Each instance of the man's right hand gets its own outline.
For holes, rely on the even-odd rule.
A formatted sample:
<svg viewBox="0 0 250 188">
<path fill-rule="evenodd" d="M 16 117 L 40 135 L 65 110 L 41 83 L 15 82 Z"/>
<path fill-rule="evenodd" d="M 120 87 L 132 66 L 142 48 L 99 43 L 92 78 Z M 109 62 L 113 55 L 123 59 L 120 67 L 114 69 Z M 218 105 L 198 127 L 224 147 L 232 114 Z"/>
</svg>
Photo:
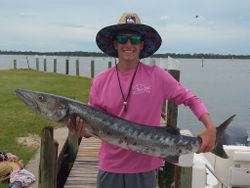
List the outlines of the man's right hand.
<svg viewBox="0 0 250 188">
<path fill-rule="evenodd" d="M 78 115 L 76 118 L 76 126 L 74 126 L 70 119 L 67 122 L 67 126 L 70 132 L 74 133 L 75 134 L 79 137 L 83 137 L 88 138 L 92 136 L 86 132 L 84 122 Z"/>
</svg>

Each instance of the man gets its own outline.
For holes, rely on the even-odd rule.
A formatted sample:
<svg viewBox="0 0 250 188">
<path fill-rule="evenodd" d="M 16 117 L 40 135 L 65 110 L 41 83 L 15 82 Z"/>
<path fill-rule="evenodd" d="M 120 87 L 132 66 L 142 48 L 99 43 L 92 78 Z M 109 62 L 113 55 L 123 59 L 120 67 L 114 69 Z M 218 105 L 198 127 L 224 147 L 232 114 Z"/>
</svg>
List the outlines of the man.
<svg viewBox="0 0 250 188">
<path fill-rule="evenodd" d="M 160 126 L 160 118 L 162 106 L 164 100 L 173 99 L 176 104 L 183 104 L 189 107 L 197 118 L 203 123 L 206 129 L 198 135 L 203 140 L 202 145 L 197 152 L 208 152 L 213 148 L 215 141 L 216 130 L 214 125 L 210 118 L 206 108 L 199 98 L 190 92 L 178 82 L 168 73 L 162 69 L 156 66 L 150 66 L 140 63 L 140 59 L 148 57 L 152 55 L 157 51 L 161 44 L 161 38 L 157 31 L 150 26 L 142 24 L 137 14 L 133 13 L 124 13 L 117 24 L 106 27 L 102 29 L 97 33 L 96 40 L 98 47 L 105 53 L 112 57 L 118 58 L 118 62 L 115 67 L 109 69 L 101 73 L 93 79 L 89 97 L 89 105 L 120 117 L 124 119 L 145 125 Z M 123 149 L 102 141 L 99 154 L 99 171 L 97 179 L 97 188 L 111 187 L 120 188 L 152 188 L 156 187 L 156 169 L 163 165 L 163 161 L 159 158 L 146 155 Z M 89 137 L 90 135 L 84 130 L 84 120 L 77 118 L 77 126 L 75 130 L 69 122 L 68 126 L 70 130 L 75 131 L 81 136 Z"/>
</svg>

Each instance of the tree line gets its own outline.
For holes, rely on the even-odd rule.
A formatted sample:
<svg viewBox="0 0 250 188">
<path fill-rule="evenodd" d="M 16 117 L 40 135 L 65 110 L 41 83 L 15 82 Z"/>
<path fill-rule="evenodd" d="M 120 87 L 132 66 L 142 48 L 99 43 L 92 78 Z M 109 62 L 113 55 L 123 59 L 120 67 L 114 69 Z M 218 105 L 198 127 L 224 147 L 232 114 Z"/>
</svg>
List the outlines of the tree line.
<svg viewBox="0 0 250 188">
<path fill-rule="evenodd" d="M 99 52 L 90 52 L 78 51 L 70 52 L 64 51 L 66 52 L 43 52 L 23 51 L 1 51 L 0 49 L 0 54 L 7 55 L 35 55 L 54 56 L 76 56 L 81 57 L 79 56 L 86 57 L 107 57 L 107 55 L 103 53 Z M 197 53 L 191 54 L 185 53 L 187 54 L 171 53 L 167 53 L 163 54 L 155 54 L 151 57 L 161 58 L 165 58 L 169 56 L 175 58 L 196 58 L 203 59 L 201 58 L 208 59 L 233 59 L 231 58 L 240 59 L 250 59 L 250 55 L 240 55 L 226 54 L 228 55 L 219 54 L 207 53 L 209 54 L 203 53 Z"/>
</svg>

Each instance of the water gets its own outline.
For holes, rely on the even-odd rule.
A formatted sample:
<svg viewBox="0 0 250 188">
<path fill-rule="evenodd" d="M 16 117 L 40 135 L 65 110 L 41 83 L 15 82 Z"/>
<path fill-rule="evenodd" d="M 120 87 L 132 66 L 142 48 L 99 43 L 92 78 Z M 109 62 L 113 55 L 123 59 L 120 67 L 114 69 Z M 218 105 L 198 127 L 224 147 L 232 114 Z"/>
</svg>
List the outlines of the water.
<svg viewBox="0 0 250 188">
<path fill-rule="evenodd" d="M 176 59 L 179 61 L 178 66 L 181 73 L 180 78 L 183 85 L 201 98 L 207 106 L 216 125 L 218 125 L 224 120 L 233 114 L 238 114 L 232 123 L 233 125 L 246 128 L 250 136 L 250 98 L 249 100 L 250 92 L 250 84 L 248 83 L 250 80 L 250 60 L 226 59 L 204 59 L 202 64 L 202 59 Z M 39 68 L 42 72 L 44 58 L 46 58 L 47 64 L 47 72 L 53 72 L 53 60 L 57 58 L 57 72 L 64 74 L 65 72 L 65 62 L 67 58 L 69 61 L 69 75 L 75 75 L 75 63 L 77 59 L 79 59 L 80 69 L 80 75 L 90 77 L 90 65 L 91 60 L 95 60 L 95 74 L 97 74 L 108 67 L 108 62 L 111 61 L 114 66 L 114 59 L 110 58 L 96 57 L 75 57 L 53 56 L 36 56 L 14 55 L 0 55 L 0 69 L 13 69 L 13 60 L 16 59 L 17 63 L 17 68 L 28 68 L 28 64 L 31 69 L 36 69 L 36 58 L 39 58 Z M 178 125 L 180 128 L 189 129 L 195 134 L 202 130 L 203 126 L 192 114 L 189 109 L 180 105 L 179 110 Z M 162 65 L 167 59 L 153 59 L 149 58 L 142 61 L 148 64 L 155 60 L 157 65 Z"/>
<path fill-rule="evenodd" d="M 43 71 L 44 69 L 43 65 L 44 59 L 46 59 L 47 65 L 47 72 L 53 72 L 54 70 L 54 59 L 58 60 L 57 61 L 57 73 L 60 73 L 65 74 L 65 63 L 67 59 L 69 62 L 69 75 L 76 75 L 75 65 L 78 58 L 79 62 L 79 71 L 80 76 L 83 76 L 90 77 L 91 73 L 91 61 L 94 60 L 95 62 L 95 74 L 97 74 L 103 70 L 108 67 L 108 62 L 111 61 L 114 65 L 114 59 L 110 58 L 96 57 L 88 57 L 58 56 L 41 56 L 33 55 L 29 56 L 23 55 L 0 55 L 0 70 L 3 69 L 13 69 L 13 61 L 16 60 L 17 64 L 17 68 L 26 68 L 30 67 L 32 69 L 36 69 L 36 59 L 40 60 L 39 61 L 39 70 Z"/>
<path fill-rule="evenodd" d="M 199 96 L 204 102 L 208 108 L 210 112 L 215 123 L 218 125 L 226 118 L 233 114 L 237 114 L 236 118 L 232 123 L 233 125 L 246 128 L 249 136 L 250 130 L 250 98 L 249 100 L 250 92 L 250 60 L 226 60 L 224 59 L 220 60 L 216 59 L 204 60 L 204 67 L 202 68 L 200 60 L 196 59 L 190 60 L 184 59 L 186 60 L 180 60 L 181 82 L 195 94 Z M 181 127 L 187 128 L 192 127 L 192 130 L 196 130 L 197 127 L 203 127 L 196 124 L 193 116 L 187 114 L 191 113 L 182 107 L 181 106 L 180 111 L 179 122 Z"/>
</svg>

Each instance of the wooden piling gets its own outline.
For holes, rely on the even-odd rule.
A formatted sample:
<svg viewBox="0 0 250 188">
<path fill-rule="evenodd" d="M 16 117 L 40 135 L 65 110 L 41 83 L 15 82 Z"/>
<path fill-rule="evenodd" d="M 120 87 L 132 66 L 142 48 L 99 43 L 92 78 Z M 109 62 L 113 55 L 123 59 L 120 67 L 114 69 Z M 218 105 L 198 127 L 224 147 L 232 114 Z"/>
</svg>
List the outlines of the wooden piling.
<svg viewBox="0 0 250 188">
<path fill-rule="evenodd" d="M 95 70 L 95 65 L 94 60 L 91 60 L 91 77 L 92 79 L 95 75 L 94 76 Z"/>
<path fill-rule="evenodd" d="M 156 62 L 154 58 L 150 58 L 149 60 L 149 64 L 152 66 L 155 66 L 156 64 Z"/>
<path fill-rule="evenodd" d="M 79 59 L 76 59 L 76 76 L 79 76 Z"/>
<path fill-rule="evenodd" d="M 178 111 L 178 107 L 174 102 L 173 100 L 169 100 L 168 102 L 167 109 L 167 117 L 168 115 L 167 122 L 167 127 L 170 127 L 177 128 Z M 168 70 L 168 71 L 178 82 L 180 79 L 180 71 L 178 70 Z"/>
<path fill-rule="evenodd" d="M 48 71 L 47 70 L 47 61 L 45 57 L 44 59 L 44 63 L 43 61 L 44 68 L 44 72 Z"/>
<path fill-rule="evenodd" d="M 17 62 L 15 58 L 13 61 L 13 67 L 15 71 L 17 68 Z"/>
<path fill-rule="evenodd" d="M 53 70 L 55 74 L 57 71 L 57 59 L 55 57 L 53 61 L 54 67 L 53 66 L 54 69 Z"/>
<path fill-rule="evenodd" d="M 165 162 L 165 164 L 163 168 L 159 170 L 158 175 L 159 176 L 158 183 L 160 188 L 170 188 L 175 181 L 175 165 Z M 177 126 L 178 108 L 176 104 L 171 100 L 169 100 L 167 104 L 167 119 L 166 126 L 168 127 L 172 127 L 176 128 Z M 179 77 L 180 73 L 178 70 L 169 70 L 169 72 L 175 79 L 179 81 Z"/>
<path fill-rule="evenodd" d="M 173 176 L 175 184 L 175 188 L 191 188 L 192 186 L 192 167 L 183 167 L 175 166 L 171 164 L 171 166 L 174 166 L 174 174 L 173 172 L 171 179 Z M 177 128 L 178 106 L 172 101 L 170 101 L 168 105 L 168 117 L 172 117 L 170 118 L 168 118 L 167 125 L 168 126 L 172 127 Z M 178 82 L 180 79 L 180 71 L 176 70 L 169 70 L 169 72 Z"/>
<path fill-rule="evenodd" d="M 30 69 L 29 60 L 27 55 L 26 57 L 26 61 L 28 69 Z"/>
<path fill-rule="evenodd" d="M 162 171 L 159 171 L 159 187 L 162 188 L 167 188 L 171 187 L 174 181 L 175 167 L 175 166 L 167 162 L 165 162 L 165 166 L 164 166 Z M 178 108 L 172 100 L 169 100 L 167 104 L 167 125 L 165 126 L 170 127 L 175 127 L 177 126 L 177 122 Z M 171 70 L 168 72 L 178 80 L 178 72 Z"/>
<path fill-rule="evenodd" d="M 69 164 L 69 168 L 71 168 L 75 160 L 77 154 L 78 148 L 80 141 L 77 135 L 71 132 L 69 132 L 68 139 L 67 138 L 68 148 L 68 156 Z"/>
<path fill-rule="evenodd" d="M 57 188 L 57 171 L 58 167 L 57 164 L 58 148 L 58 144 L 57 142 L 53 140 L 53 128 L 51 127 L 44 127 L 43 132 L 41 140 L 40 159 L 39 172 L 39 180 L 38 187 L 41 188 Z"/>
<path fill-rule="evenodd" d="M 168 188 L 173 186 L 176 188 L 191 188 L 192 186 L 192 168 L 182 168 L 174 165 L 167 162 L 165 162 L 165 165 L 162 170 L 159 170 L 159 178 L 158 182 L 160 188 Z M 169 100 L 167 106 L 167 127 L 177 128 L 178 107 L 172 100 Z M 180 71 L 178 70 L 168 70 L 168 71 L 178 82 L 180 79 Z"/>
<path fill-rule="evenodd" d="M 178 188 L 191 188 L 192 186 L 192 167 L 176 167 L 175 172 L 175 187 Z"/>
<path fill-rule="evenodd" d="M 69 73 L 69 59 L 66 59 L 66 62 L 65 67 L 66 65 L 65 70 L 65 74 L 68 75 Z"/>
<path fill-rule="evenodd" d="M 177 128 L 178 111 L 178 107 L 174 102 L 173 100 L 169 100 L 167 106 L 167 127 Z M 175 179 L 176 174 L 175 174 L 177 166 L 174 165 L 170 163 L 166 162 L 165 161 L 165 166 L 166 164 L 167 168 L 171 173 L 168 173 L 167 180 L 168 178 L 168 181 L 166 185 L 166 187 L 170 187 L 174 182 L 174 186 L 176 184 Z M 180 80 L 180 71 L 176 70 L 169 70 L 168 72 L 178 81 Z"/>
<path fill-rule="evenodd" d="M 36 70 L 39 71 L 39 58 L 36 58 Z"/>
<path fill-rule="evenodd" d="M 112 62 L 110 60 L 108 63 L 108 68 L 111 68 L 112 66 Z"/>
</svg>

